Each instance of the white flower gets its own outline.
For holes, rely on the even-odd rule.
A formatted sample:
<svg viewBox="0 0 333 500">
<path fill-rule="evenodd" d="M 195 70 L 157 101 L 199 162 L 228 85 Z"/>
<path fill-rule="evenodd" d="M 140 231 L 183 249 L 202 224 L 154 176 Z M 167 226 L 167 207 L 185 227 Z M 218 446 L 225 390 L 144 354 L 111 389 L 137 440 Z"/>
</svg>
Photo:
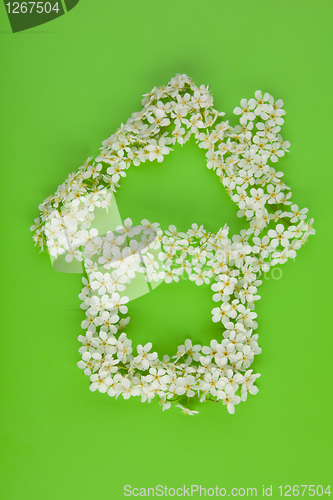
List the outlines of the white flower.
<svg viewBox="0 0 333 500">
<path fill-rule="evenodd" d="M 111 377 L 107 375 L 108 376 L 103 376 L 97 373 L 90 376 L 91 383 L 90 388 L 91 391 L 95 391 L 97 390 L 102 393 L 106 393 L 111 382 Z"/>
<path fill-rule="evenodd" d="M 227 370 L 227 376 L 223 378 L 225 383 L 224 386 L 224 390 L 226 394 L 229 394 L 234 395 L 237 390 L 238 390 L 239 384 L 241 384 L 245 381 L 245 377 L 242 374 L 238 373 L 234 374 L 232 370 Z"/>
<path fill-rule="evenodd" d="M 98 290 L 99 295 L 104 295 L 107 289 L 110 291 L 111 281 L 111 277 L 109 273 L 105 273 L 97 272 L 94 277 L 94 279 L 91 284 L 91 288 L 94 290 Z"/>
<path fill-rule="evenodd" d="M 272 255 L 273 258 L 271 264 L 273 266 L 277 264 L 284 264 L 287 260 L 289 252 L 289 245 L 281 252 L 274 252 Z"/>
<path fill-rule="evenodd" d="M 165 400 L 166 399 L 161 399 L 159 402 L 159 403 L 162 407 L 162 411 L 164 411 L 171 408 L 171 403 Z"/>
<path fill-rule="evenodd" d="M 125 333 L 122 333 L 119 337 L 118 341 L 117 342 L 117 355 L 118 359 L 124 363 L 126 363 L 128 356 L 130 356 L 132 352 L 132 346 L 131 348 L 132 340 L 128 339 Z"/>
<path fill-rule="evenodd" d="M 291 213 L 292 217 L 290 220 L 290 222 L 295 223 L 299 221 L 300 220 L 305 220 L 307 216 L 308 209 L 306 208 L 304 208 L 300 210 L 296 204 L 292 204 L 290 208 L 291 208 Z"/>
<path fill-rule="evenodd" d="M 222 351 L 222 345 L 219 343 L 214 339 L 210 342 L 210 346 L 205 346 L 202 348 L 202 352 L 207 355 L 210 356 L 211 356 L 211 358 L 215 357 L 215 355 Z"/>
<path fill-rule="evenodd" d="M 72 262 L 73 259 L 75 259 L 79 261 L 82 261 L 82 252 L 79 250 L 74 248 L 70 250 L 69 250 L 65 257 L 66 262 Z"/>
<path fill-rule="evenodd" d="M 95 357 L 99 358 L 102 356 L 98 353 L 93 352 L 93 354 L 88 351 L 87 351 L 82 354 L 82 360 L 80 360 L 77 364 L 77 366 L 81 369 L 83 369 L 83 373 L 90 376 L 92 372 L 94 365 L 93 361 Z"/>
<path fill-rule="evenodd" d="M 157 117 L 161 119 L 162 118 L 163 118 L 169 113 L 170 113 L 171 102 L 163 103 L 162 101 L 158 101 L 156 104 L 156 106 L 154 109 L 154 111 Z"/>
<path fill-rule="evenodd" d="M 268 236 L 264 236 L 261 241 L 261 239 L 257 237 L 253 237 L 253 242 L 255 245 L 252 250 L 256 253 L 258 252 L 263 258 L 267 258 L 272 251 L 274 251 L 274 247 L 270 246 L 270 239 Z"/>
<path fill-rule="evenodd" d="M 219 307 L 214 308 L 211 312 L 213 316 L 212 321 L 215 322 L 223 321 L 228 316 L 231 311 L 231 307 L 229 303 L 225 302 Z M 234 315 L 233 312 L 230 314 Z"/>
<path fill-rule="evenodd" d="M 241 402 L 241 398 L 239 396 L 233 395 L 225 395 L 224 399 L 222 396 L 222 398 L 223 404 L 227 406 L 227 409 L 230 414 L 234 414 L 235 412 L 235 405 L 239 404 Z"/>
<path fill-rule="evenodd" d="M 116 309 L 118 311 L 123 314 L 126 314 L 128 310 L 127 306 L 123 305 L 127 303 L 128 303 L 129 299 L 127 296 L 124 296 L 120 297 L 119 293 L 113 293 L 110 300 L 112 309 Z"/>
<path fill-rule="evenodd" d="M 252 349 L 249 345 L 247 345 L 243 348 L 242 352 L 237 353 L 237 355 L 238 359 L 235 359 L 236 363 L 236 367 L 238 370 L 241 369 L 243 370 L 248 368 L 251 364 L 253 360 L 255 354 Z"/>
<path fill-rule="evenodd" d="M 130 381 L 129 379 L 124 377 L 121 381 L 117 386 L 117 396 L 121 393 L 124 399 L 128 399 L 132 396 L 136 396 L 140 394 L 140 390 L 137 388 L 132 386 Z"/>
<path fill-rule="evenodd" d="M 116 343 L 117 344 L 116 338 L 112 336 L 110 338 L 108 335 L 105 331 L 100 331 L 99 334 L 100 340 L 98 350 L 102 352 L 104 351 L 106 355 L 107 354 L 115 354 L 117 351 Z"/>
<path fill-rule="evenodd" d="M 224 295 L 231 295 L 237 283 L 237 279 L 226 274 L 222 274 L 218 275 L 218 283 L 216 283 L 216 286 L 213 285 L 212 288 L 214 291 L 223 290 Z M 223 287 L 222 289 L 219 287 Z"/>
<path fill-rule="evenodd" d="M 79 239 L 81 245 L 85 245 L 89 243 L 92 243 L 94 238 L 96 238 L 98 235 L 98 230 L 94 228 L 90 229 L 92 230 L 82 230 L 77 232 L 76 235 Z"/>
<path fill-rule="evenodd" d="M 111 374 L 117 373 L 118 369 L 117 364 L 118 366 L 119 360 L 120 359 L 114 359 L 112 355 L 111 354 L 107 354 L 104 358 L 104 359 L 100 360 L 102 361 L 101 369 L 100 367 L 101 374 Z"/>
<path fill-rule="evenodd" d="M 253 374 L 253 370 L 251 369 L 252 370 L 247 370 L 244 374 L 244 378 L 245 380 L 243 381 L 241 391 L 242 395 L 241 397 L 244 402 L 247 398 L 247 392 L 248 392 L 253 395 L 257 394 L 259 390 L 257 386 L 253 385 L 258 377 L 260 377 L 260 374 Z"/>
<path fill-rule="evenodd" d="M 220 374 L 218 370 L 216 370 L 212 373 L 206 373 L 204 376 L 204 380 L 201 385 L 201 390 L 209 392 L 212 396 L 217 397 L 220 399 L 226 396 L 223 392 L 224 386 L 225 388 L 225 383 L 221 377 L 220 379 Z"/>
<path fill-rule="evenodd" d="M 184 134 L 185 136 L 185 130 L 183 127 L 177 126 L 175 126 L 177 127 L 173 130 L 172 135 L 174 139 L 174 142 L 177 142 L 182 145 L 185 143 Z"/>
<path fill-rule="evenodd" d="M 203 108 L 207 107 L 207 97 L 204 93 L 203 95 L 199 90 L 197 91 L 195 91 L 193 96 L 192 99 L 193 107 L 196 109 Z"/>
<path fill-rule="evenodd" d="M 279 158 L 279 157 L 283 157 L 285 153 L 283 149 L 280 149 L 280 143 L 278 142 L 276 142 L 272 144 L 267 144 L 265 145 L 265 149 L 269 151 L 270 155 L 270 160 L 274 162 L 277 162 Z"/>
<path fill-rule="evenodd" d="M 254 324 L 254 320 L 257 316 L 257 314 L 249 309 L 245 309 L 244 305 L 241 304 L 237 307 L 239 314 L 237 317 L 237 320 L 246 326 L 252 328 Z"/>
<path fill-rule="evenodd" d="M 176 383 L 176 394 L 180 395 L 184 395 L 184 394 L 189 397 L 193 397 L 195 395 L 195 391 L 197 388 L 197 383 L 195 377 L 191 375 L 186 376 L 188 377 L 178 377 Z"/>
<path fill-rule="evenodd" d="M 192 345 L 192 343 L 190 339 L 186 339 L 184 345 L 180 345 L 175 356 L 172 356 L 177 360 L 181 357 L 187 356 L 187 363 L 190 364 L 193 358 L 196 362 L 197 361 L 199 360 L 200 356 L 201 345 L 197 344 L 198 345 Z"/>
<path fill-rule="evenodd" d="M 118 226 L 116 231 L 120 234 L 124 233 L 124 237 L 125 236 L 131 237 L 134 236 L 140 232 L 141 228 L 137 226 L 133 226 L 132 220 L 130 218 L 126 218 L 128 219 L 125 219 L 124 224 L 123 226 Z M 120 238 L 118 242 L 121 242 Z"/>
<path fill-rule="evenodd" d="M 151 362 L 157 358 L 157 354 L 156 352 L 152 353 L 149 353 L 152 347 L 152 343 L 149 342 L 143 347 L 140 343 L 137 347 L 138 356 L 135 357 L 134 360 L 138 365 L 141 365 L 144 370 L 148 370 L 149 366 L 150 366 Z"/>
<path fill-rule="evenodd" d="M 152 139 L 150 143 L 147 147 L 147 149 L 149 152 L 149 160 L 152 161 L 156 159 L 159 162 L 163 161 L 164 157 L 163 155 L 165 155 L 169 153 L 171 149 L 171 148 L 166 146 L 166 140 L 163 138 L 157 142 L 156 140 Z"/>
<path fill-rule="evenodd" d="M 284 247 L 287 247 L 289 244 L 289 240 L 292 236 L 292 233 L 287 230 L 285 230 L 285 227 L 281 224 L 277 224 L 275 230 L 271 229 L 268 232 L 268 236 L 272 239 L 270 243 L 271 246 L 275 248 L 280 244 Z"/>
<path fill-rule="evenodd" d="M 181 409 L 182 413 L 189 415 L 192 415 L 197 414 L 200 412 L 192 410 L 191 410 L 188 408 L 183 407 L 181 404 L 179 404 L 175 406 L 178 407 Z"/>
<path fill-rule="evenodd" d="M 262 97 L 262 92 L 259 90 L 255 92 L 255 99 L 257 100 L 257 104 L 255 109 L 254 111 L 256 115 L 261 117 L 262 119 L 266 120 L 268 117 L 267 113 L 269 113 L 271 107 L 268 103 L 268 102 L 270 98 L 270 94 L 266 93 Z"/>
<path fill-rule="evenodd" d="M 91 298 L 90 303 L 90 307 L 87 311 L 92 315 L 96 315 L 100 312 L 104 311 L 106 309 L 111 310 L 113 306 L 109 296 L 105 294 L 101 297 L 99 297 L 95 295 Z"/>
<path fill-rule="evenodd" d="M 269 197 L 269 195 L 265 194 L 263 190 L 264 189 L 259 188 L 259 189 L 252 188 L 250 191 L 252 197 L 247 199 L 248 204 L 255 210 L 262 209 L 266 201 Z"/>
<path fill-rule="evenodd" d="M 88 178 L 91 177 L 96 178 L 99 174 L 99 173 L 102 169 L 102 164 L 100 163 L 95 164 L 94 162 L 94 165 L 90 166 L 88 166 L 86 171 L 84 174 L 84 178 Z"/>
<path fill-rule="evenodd" d="M 166 269 L 165 272 L 164 276 L 164 280 L 166 283 L 170 283 L 173 281 L 178 282 L 179 280 L 179 273 L 178 269 Z"/>
<path fill-rule="evenodd" d="M 187 233 L 189 236 L 193 236 L 198 238 L 202 238 L 203 234 L 203 225 L 202 225 L 199 227 L 196 223 L 192 224 L 191 228 Z"/>
<path fill-rule="evenodd" d="M 246 124 L 248 120 L 254 120 L 256 116 L 254 112 L 253 111 L 255 108 L 257 103 L 254 99 L 250 99 L 248 102 L 246 99 L 242 99 L 240 102 L 241 107 L 238 107 L 234 108 L 233 113 L 237 115 L 241 115 L 240 122 L 240 123 L 245 124 Z"/>
<path fill-rule="evenodd" d="M 109 382 L 109 387 L 107 392 L 110 397 L 117 397 L 119 394 L 118 387 L 123 377 L 119 374 L 118 373 L 112 378 L 110 377 L 111 380 Z"/>
<path fill-rule="evenodd" d="M 200 286 L 201 285 L 205 282 L 207 284 L 211 283 L 210 282 L 210 277 L 211 279 L 212 275 L 211 271 L 204 271 L 199 267 L 195 267 L 193 270 L 192 274 L 189 275 L 189 279 L 192 281 L 195 281 L 196 285 Z"/>
<path fill-rule="evenodd" d="M 65 253 L 65 250 L 57 240 L 53 240 L 52 238 L 48 240 L 47 239 L 47 244 L 48 250 L 51 256 L 53 256 L 56 258 L 59 256 L 57 255 L 61 255 Z"/>
<path fill-rule="evenodd" d="M 117 329 L 114 325 L 119 322 L 119 317 L 118 315 L 108 311 L 104 310 L 104 311 L 100 312 L 98 317 L 95 318 L 94 323 L 100 326 L 102 331 L 107 332 L 109 331 L 113 333 L 116 333 Z"/>
</svg>

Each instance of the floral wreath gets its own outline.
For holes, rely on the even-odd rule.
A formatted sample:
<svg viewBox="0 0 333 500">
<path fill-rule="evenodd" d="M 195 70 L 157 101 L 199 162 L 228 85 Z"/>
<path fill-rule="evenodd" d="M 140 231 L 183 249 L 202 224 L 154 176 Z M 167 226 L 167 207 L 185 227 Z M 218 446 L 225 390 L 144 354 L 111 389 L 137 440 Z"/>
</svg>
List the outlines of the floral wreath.
<svg viewBox="0 0 333 500">
<path fill-rule="evenodd" d="M 144 96 L 142 110 L 133 114 L 116 132 L 103 142 L 100 154 L 94 160 L 90 158 L 59 187 L 54 195 L 47 198 L 39 207 L 41 214 L 32 227 L 35 242 L 56 258 L 62 254 L 68 263 L 74 259 L 84 263 L 83 289 L 79 295 L 86 317 L 81 326 L 87 333 L 79 336 L 81 360 L 77 364 L 90 379 L 90 389 L 116 397 L 140 396 L 143 402 L 158 398 L 163 410 L 170 408 L 173 401 L 184 413 L 195 414 L 188 404 L 191 399 L 221 401 L 230 414 L 236 405 L 258 392 L 255 382 L 260 375 L 249 368 L 259 352 L 255 306 L 261 273 L 296 256 L 297 251 L 315 231 L 312 227 L 313 220 L 307 220 L 307 211 L 292 203 L 290 188 L 282 181 L 283 173 L 272 167 L 288 150 L 290 145 L 280 134 L 284 113 L 282 100 L 275 101 L 271 95 L 257 91 L 251 100 L 242 99 L 234 114 L 239 115 L 239 124 L 232 127 L 213 107 L 213 100 L 207 86 L 197 87 L 188 76 L 177 74 L 166 87 L 156 88 Z M 185 144 L 193 133 L 200 148 L 206 149 L 207 167 L 215 172 L 231 198 L 238 206 L 237 217 L 245 217 L 249 227 L 231 238 L 226 224 L 215 233 L 195 224 L 186 232 L 179 232 L 174 225 L 163 231 L 158 224 L 143 219 L 140 226 L 134 226 L 129 218 L 115 230 L 100 236 L 93 226 L 95 206 L 108 210 L 121 179 L 132 164 L 136 166 L 148 160 L 161 162 L 176 143 Z M 193 345 L 190 339 L 185 340 L 172 358 L 166 355 L 161 360 L 150 344 L 138 345 L 135 352 L 125 330 L 129 321 L 126 288 L 139 272 L 149 283 L 163 279 L 167 284 L 186 276 L 198 285 L 212 283 L 213 299 L 217 306 L 211 310 L 213 322 L 222 324 L 222 335 L 207 346 Z"/>
</svg>

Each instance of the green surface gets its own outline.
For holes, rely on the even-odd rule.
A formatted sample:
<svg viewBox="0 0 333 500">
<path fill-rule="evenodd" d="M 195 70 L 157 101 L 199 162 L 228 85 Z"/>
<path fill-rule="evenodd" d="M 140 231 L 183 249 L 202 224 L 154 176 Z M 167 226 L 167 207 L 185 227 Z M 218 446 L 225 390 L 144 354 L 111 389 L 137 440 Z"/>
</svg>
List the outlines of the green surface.
<svg viewBox="0 0 333 500">
<path fill-rule="evenodd" d="M 1 170 L 2 237 L 1 382 L 1 500 L 51 500 L 122 499 L 124 485 L 139 487 L 200 485 L 208 487 L 257 487 L 261 497 L 262 485 L 274 487 L 273 497 L 278 498 L 278 485 L 310 484 L 327 486 L 332 480 L 332 404 L 331 269 L 332 247 L 331 224 L 332 174 L 332 1 L 257 1 L 125 1 L 81 0 L 75 9 L 51 23 L 13 35 L 3 5 L 0 10 L 1 78 Z M 259 342 L 263 351 L 252 366 L 261 373 L 259 394 L 236 408 L 236 415 L 229 415 L 222 405 L 199 405 L 200 414 L 189 418 L 175 409 L 162 413 L 155 401 L 148 405 L 135 398 L 127 401 L 88 391 L 89 381 L 77 367 L 80 327 L 83 314 L 79 307 L 80 275 L 54 272 L 48 257 L 34 248 L 29 228 L 37 214 L 37 205 L 73 171 L 134 111 L 139 110 L 141 95 L 156 85 L 166 84 L 176 72 L 186 72 L 198 84 L 210 84 L 216 109 L 225 111 L 228 119 L 241 97 L 251 97 L 258 88 L 284 100 L 287 113 L 283 136 L 292 143 L 291 151 L 279 164 L 299 206 L 308 206 L 317 231 L 295 259 L 282 267 L 282 280 L 265 279 L 260 291 L 262 299 L 257 305 Z M 205 168 L 204 153 L 192 141 L 160 163 L 131 168 L 117 196 L 121 215 L 137 221 L 144 217 L 186 229 L 194 220 L 216 230 L 227 221 L 234 233 L 241 227 L 234 208 L 213 173 Z M 135 343 L 153 340 L 158 351 L 167 352 L 188 337 L 205 343 L 217 333 L 209 315 L 213 304 L 209 288 L 184 282 L 162 286 L 133 302 L 129 332 Z"/>
</svg>

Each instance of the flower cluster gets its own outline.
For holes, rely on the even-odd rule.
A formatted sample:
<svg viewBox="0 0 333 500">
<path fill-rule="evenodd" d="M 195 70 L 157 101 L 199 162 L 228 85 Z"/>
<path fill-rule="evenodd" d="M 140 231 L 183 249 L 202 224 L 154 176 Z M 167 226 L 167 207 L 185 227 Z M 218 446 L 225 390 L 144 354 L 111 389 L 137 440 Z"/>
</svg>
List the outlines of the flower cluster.
<svg viewBox="0 0 333 500">
<path fill-rule="evenodd" d="M 133 228 L 131 219 L 127 219 L 115 232 L 109 232 L 104 236 L 94 236 L 84 250 L 84 262 L 89 279 L 83 278 L 84 286 L 80 296 L 86 317 L 81 326 L 87 330 L 86 335 L 78 337 L 83 345 L 80 349 L 82 356 L 79 366 L 91 380 L 90 389 L 126 398 L 132 395 L 140 395 L 142 401 L 150 401 L 157 395 L 164 409 L 171 407 L 171 402 L 185 395 L 189 398 L 220 400 L 226 405 L 230 413 L 234 413 L 234 405 L 247 398 L 247 393 L 255 394 L 258 389 L 253 385 L 258 376 L 249 369 L 255 355 L 261 352 L 257 342 L 258 335 L 252 333 L 257 327 L 254 301 L 260 298 L 256 293 L 261 281 L 257 279 L 259 268 L 256 264 L 256 250 L 252 251 L 247 244 L 229 240 L 227 226 L 214 235 L 195 224 L 185 233 L 177 231 L 176 226 L 170 226 L 167 231 L 162 231 L 157 223 L 151 224 L 146 220 Z M 123 330 L 129 322 L 126 287 L 137 273 L 144 273 L 147 281 L 163 280 L 167 283 L 178 280 L 184 275 L 199 285 L 213 281 L 213 299 L 219 306 L 212 308 L 212 321 L 221 323 L 223 341 L 212 340 L 210 346 L 193 345 L 188 338 L 171 359 L 167 355 L 160 360 L 156 352 L 151 352 L 152 344 L 138 345 L 134 354 L 131 341 Z"/>
<path fill-rule="evenodd" d="M 260 353 L 254 309 L 261 273 L 296 256 L 297 251 L 313 232 L 312 220 L 307 220 L 307 209 L 301 209 L 291 201 L 291 190 L 282 180 L 283 173 L 273 167 L 291 145 L 280 136 L 284 113 L 283 102 L 259 91 L 249 100 L 243 99 L 233 112 L 239 116 L 239 124 L 234 126 L 212 107 L 213 101 L 207 86 L 198 87 L 185 75 L 176 75 L 166 87 L 156 88 L 144 96 L 142 110 L 136 113 L 110 137 L 102 143 L 101 153 L 94 159 L 90 158 L 58 188 L 54 196 L 47 198 L 40 206 L 41 214 L 32 227 L 35 241 L 55 257 L 64 254 L 66 261 L 83 260 L 86 273 L 80 298 L 87 318 L 81 323 L 87 334 L 80 336 L 82 360 L 77 364 L 91 380 L 90 388 L 117 397 L 140 396 L 142 401 L 151 401 L 156 395 L 164 409 L 169 409 L 174 400 L 196 398 L 202 402 L 206 400 L 221 401 L 232 414 L 235 405 L 258 391 L 254 383 L 259 374 L 254 374 L 250 367 L 255 355 Z M 108 208 L 122 178 L 132 164 L 138 166 L 147 160 L 161 162 L 174 144 L 185 144 L 193 133 L 200 148 L 206 149 L 207 167 L 214 170 L 230 197 L 238 206 L 237 216 L 246 218 L 247 226 L 240 234 L 230 237 L 227 225 L 213 233 L 194 223 L 187 232 L 179 232 L 174 225 L 163 231 L 158 224 L 143 220 L 140 226 L 134 226 L 129 218 L 115 231 L 101 236 L 93 225 L 95 207 Z M 222 338 L 211 341 L 210 346 L 193 345 L 188 338 L 171 359 L 167 355 L 160 359 L 150 343 L 134 348 L 124 330 L 128 324 L 126 287 L 138 273 L 144 274 L 146 281 L 163 281 L 170 283 L 186 276 L 198 285 L 210 283 L 216 305 L 212 310 L 212 320 L 222 326 Z M 186 414 L 194 414 L 188 407 L 178 404 Z"/>
</svg>

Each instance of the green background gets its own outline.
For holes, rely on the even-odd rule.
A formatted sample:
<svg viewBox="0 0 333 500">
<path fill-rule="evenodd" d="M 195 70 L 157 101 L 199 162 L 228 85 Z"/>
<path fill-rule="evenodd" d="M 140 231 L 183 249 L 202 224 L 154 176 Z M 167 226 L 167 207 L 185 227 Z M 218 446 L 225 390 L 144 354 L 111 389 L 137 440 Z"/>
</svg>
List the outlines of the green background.
<svg viewBox="0 0 333 500">
<path fill-rule="evenodd" d="M 131 1 L 81 0 L 75 9 L 53 22 L 13 35 L 3 5 L 0 10 L 1 78 L 1 207 L 2 211 L 1 282 L 1 465 L 0 500 L 122 499 L 124 484 L 138 487 L 200 484 L 207 487 L 258 487 L 273 485 L 277 498 L 279 484 L 329 484 L 332 479 L 332 272 L 331 202 L 332 198 L 332 1 L 245 1 L 151 0 Z M 139 399 L 116 400 L 88 390 L 89 381 L 76 366 L 83 313 L 79 308 L 80 274 L 61 274 L 52 269 L 48 256 L 34 248 L 29 228 L 38 213 L 37 205 L 89 156 L 96 155 L 101 142 L 140 107 L 141 95 L 156 85 L 166 84 L 176 72 L 187 73 L 198 84 L 210 84 L 216 108 L 232 119 L 232 111 L 242 97 L 251 97 L 258 88 L 284 100 L 287 114 L 282 136 L 292 143 L 291 152 L 278 163 L 293 191 L 293 200 L 315 218 L 316 233 L 300 251 L 296 260 L 283 266 L 281 280 L 268 275 L 260 290 L 261 300 L 257 305 L 259 342 L 263 352 L 252 366 L 261 373 L 259 394 L 236 408 L 236 415 L 229 415 L 222 405 L 197 405 L 200 414 L 189 418 L 175 409 L 163 413 L 155 401 L 142 405 Z M 236 209 L 211 171 L 205 168 L 204 153 L 192 142 L 172 153 L 162 164 L 147 164 L 130 170 L 116 198 L 122 215 L 138 222 L 143 217 L 160 222 L 164 228 L 173 223 L 185 230 L 194 220 L 215 231 L 227 221 L 233 234 L 244 224 L 236 218 Z M 183 280 L 180 284 L 163 285 L 130 304 L 131 323 L 128 332 L 134 343 L 152 340 L 158 352 L 171 352 L 188 337 L 204 344 L 218 335 L 218 327 L 211 322 L 211 290 Z"/>
</svg>

